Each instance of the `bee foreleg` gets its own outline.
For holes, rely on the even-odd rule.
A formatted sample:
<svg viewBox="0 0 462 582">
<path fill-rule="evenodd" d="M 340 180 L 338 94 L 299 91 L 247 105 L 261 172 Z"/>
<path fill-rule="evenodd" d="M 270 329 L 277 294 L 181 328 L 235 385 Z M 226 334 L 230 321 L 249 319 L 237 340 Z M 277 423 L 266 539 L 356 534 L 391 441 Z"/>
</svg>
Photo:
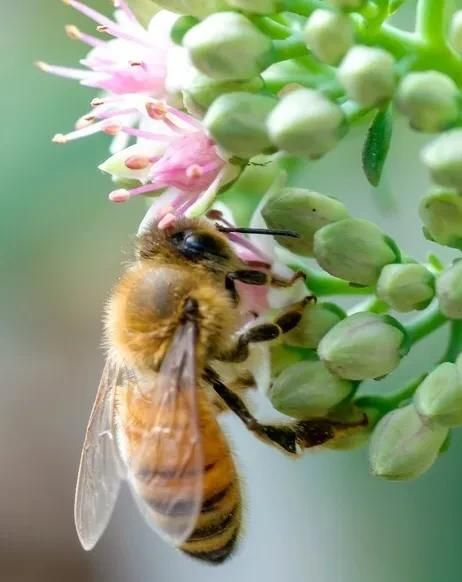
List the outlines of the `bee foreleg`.
<svg viewBox="0 0 462 582">
<path fill-rule="evenodd" d="M 307 296 L 301 301 L 291 306 L 289 310 L 280 315 L 273 323 L 262 323 L 252 327 L 240 335 L 235 345 L 227 352 L 221 355 L 219 359 L 223 361 L 232 362 L 242 362 L 246 360 L 249 354 L 249 344 L 270 341 L 292 330 L 300 321 L 306 304 L 315 301 L 315 296 Z"/>
<path fill-rule="evenodd" d="M 306 275 L 303 271 L 298 271 L 293 274 L 293 276 L 287 279 L 279 276 L 273 273 L 270 274 L 269 284 L 274 287 L 284 288 L 291 287 L 294 283 L 300 279 L 306 280 Z"/>
<path fill-rule="evenodd" d="M 224 401 L 228 408 L 234 412 L 250 431 L 265 442 L 282 449 L 289 454 L 294 455 L 298 454 L 297 447 L 297 434 L 293 427 L 289 426 L 265 425 L 260 423 L 249 411 L 245 403 L 236 393 L 231 390 L 221 381 L 213 370 L 207 368 L 206 373 L 206 378 L 220 398 Z"/>
<path fill-rule="evenodd" d="M 229 289 L 234 288 L 234 282 L 239 281 L 245 284 L 261 286 L 264 285 L 270 285 L 276 287 L 291 287 L 297 280 L 306 278 L 306 274 L 301 271 L 296 272 L 288 279 L 280 277 L 274 273 L 250 269 L 246 270 L 239 270 L 228 273 L 226 277 L 226 288 Z"/>
</svg>

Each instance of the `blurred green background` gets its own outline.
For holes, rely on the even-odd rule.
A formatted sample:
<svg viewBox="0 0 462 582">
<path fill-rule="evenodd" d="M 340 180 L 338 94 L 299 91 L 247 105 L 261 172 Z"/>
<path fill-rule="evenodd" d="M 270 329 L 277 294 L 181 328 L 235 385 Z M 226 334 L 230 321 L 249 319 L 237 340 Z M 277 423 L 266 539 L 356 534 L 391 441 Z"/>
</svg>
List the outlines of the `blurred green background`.
<svg viewBox="0 0 462 582">
<path fill-rule="evenodd" d="M 0 45 L 2 53 L 1 128 L 2 151 L 0 229 L 1 302 L 0 467 L 0 581 L 5 582 L 161 582 L 212 581 L 323 582 L 459 582 L 462 578 L 461 526 L 462 520 L 462 437 L 456 432 L 451 448 L 423 478 L 411 483 L 386 483 L 368 476 L 366 452 L 309 454 L 295 464 L 257 442 L 232 420 L 227 422 L 240 463 L 247 497 L 246 527 L 238 554 L 229 563 L 216 569 L 197 564 L 167 546 L 147 528 L 126 491 L 122 495 L 111 524 L 97 548 L 89 555 L 80 548 L 74 531 L 72 510 L 74 487 L 83 434 L 103 364 L 103 355 L 100 345 L 102 310 L 110 289 L 130 251 L 132 238 L 144 209 L 141 202 L 119 207 L 105 201 L 111 183 L 96 170 L 96 163 L 106 158 L 107 137 L 96 137 L 62 147 L 49 143 L 52 134 L 70 129 L 74 120 L 85 112 L 93 93 L 69 81 L 44 76 L 31 65 L 37 59 L 73 65 L 84 49 L 64 36 L 63 25 L 72 22 L 91 30 L 91 25 L 57 0 L 2 1 Z M 422 238 L 416 211 L 417 201 L 428 186 L 417 156 L 423 140 L 398 122 L 381 194 L 371 190 L 361 174 L 359 159 L 365 128 L 359 128 L 335 151 L 313 166 L 295 169 L 291 180 L 343 199 L 356 216 L 367 217 L 380 223 L 410 254 L 422 259 L 431 245 Z M 381 386 L 380 390 L 399 388 L 411 374 L 424 369 L 444 351 L 445 329 L 417 348 Z M 92 0 L 92 6 L 110 11 L 110 0 Z M 385 208 L 383 201 L 386 190 L 393 195 L 394 209 Z M 409 22 L 409 13 L 402 13 L 403 23 Z"/>
</svg>

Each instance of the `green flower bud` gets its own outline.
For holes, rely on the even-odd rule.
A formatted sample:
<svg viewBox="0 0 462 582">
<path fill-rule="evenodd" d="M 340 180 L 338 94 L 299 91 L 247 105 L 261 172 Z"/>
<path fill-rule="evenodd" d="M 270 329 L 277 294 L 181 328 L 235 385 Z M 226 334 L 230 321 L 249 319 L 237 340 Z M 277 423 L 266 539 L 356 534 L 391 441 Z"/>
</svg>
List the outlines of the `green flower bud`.
<svg viewBox="0 0 462 582">
<path fill-rule="evenodd" d="M 427 195 L 422 199 L 419 208 L 420 217 L 423 223 L 423 231 L 426 238 L 442 245 L 455 248 L 462 250 L 462 197 L 455 192 L 439 191 Z"/>
<path fill-rule="evenodd" d="M 263 87 L 263 80 L 259 77 L 246 81 L 220 81 L 209 77 L 197 71 L 197 74 L 193 75 L 184 89 L 183 87 L 183 98 L 186 108 L 192 113 L 201 118 L 212 103 L 219 97 L 224 94 L 242 91 L 252 93 L 260 91 Z"/>
<path fill-rule="evenodd" d="M 191 16 L 180 16 L 174 23 L 170 32 L 170 36 L 173 42 L 179 45 L 181 45 L 184 37 L 187 32 L 194 26 L 198 23 L 198 18 Z"/>
<path fill-rule="evenodd" d="M 453 319 L 462 319 L 462 259 L 454 261 L 452 265 L 447 268 L 437 277 L 436 284 L 436 292 L 440 307 L 441 312 L 447 317 Z"/>
<path fill-rule="evenodd" d="M 430 171 L 432 177 L 435 182 L 440 185 L 462 191 L 462 129 L 453 129 L 444 133 L 429 144 L 423 148 L 421 156 L 423 162 Z"/>
<path fill-rule="evenodd" d="M 205 126 L 218 145 L 231 154 L 244 158 L 249 158 L 260 153 L 271 145 L 266 128 L 266 119 L 277 102 L 273 97 L 242 92 L 221 95 L 211 106 L 204 119 Z"/>
<path fill-rule="evenodd" d="M 226 0 L 155 0 L 155 4 L 161 7 L 180 14 L 190 15 L 195 17 L 202 18 L 208 15 L 221 10 L 226 10 L 228 7 Z"/>
<path fill-rule="evenodd" d="M 312 14 L 307 21 L 303 34 L 306 43 L 308 47 L 318 59 L 328 64 L 335 65 L 338 63 L 353 43 L 354 39 L 354 31 L 352 21 L 347 15 L 322 9 L 317 9 Z"/>
<path fill-rule="evenodd" d="M 200 71 L 213 78 L 221 80 L 245 80 L 257 76 L 266 65 L 268 56 L 272 48 L 271 40 L 261 32 L 243 15 L 233 12 L 220 12 L 211 15 L 188 31 L 183 40 L 183 44 L 188 50 L 193 63 Z"/>
<path fill-rule="evenodd" d="M 284 343 L 293 346 L 313 349 L 317 347 L 320 341 L 329 330 L 346 317 L 345 312 L 335 304 L 329 303 L 317 303 L 308 305 L 305 309 L 300 323 L 291 331 L 284 335 Z"/>
<path fill-rule="evenodd" d="M 230 6 L 246 12 L 257 14 L 271 14 L 277 11 L 277 6 L 278 2 L 275 0 L 227 0 L 229 5 Z"/>
<path fill-rule="evenodd" d="M 316 192 L 298 188 L 285 188 L 274 193 L 266 202 L 262 210 L 262 215 L 268 227 L 274 229 L 288 229 L 296 231 L 301 238 L 276 237 L 277 242 L 296 254 L 304 256 L 312 256 L 314 237 L 317 230 L 328 224 L 349 217 L 348 212 L 343 203 L 331 197 Z"/>
<path fill-rule="evenodd" d="M 424 309 L 432 300 L 434 296 L 434 276 L 423 265 L 407 263 L 409 264 L 391 264 L 384 267 L 377 282 L 376 293 L 378 298 L 390 305 L 391 308 L 401 312 Z"/>
<path fill-rule="evenodd" d="M 350 49 L 343 60 L 337 71 L 338 78 L 349 97 L 364 107 L 372 107 L 380 104 L 393 96 L 395 85 L 394 60 L 390 54 L 381 48 L 362 46 L 357 45 Z"/>
<path fill-rule="evenodd" d="M 407 339 L 404 330 L 397 321 L 389 316 L 383 316 L 366 312 L 361 312 L 352 315 L 341 321 L 327 332 L 318 346 L 318 355 L 330 371 L 340 377 L 352 380 L 374 379 L 383 377 L 395 369 L 398 365 L 403 354 L 403 347 Z"/>
<path fill-rule="evenodd" d="M 320 157 L 333 148 L 346 130 L 344 115 L 340 107 L 330 101 L 319 92 L 308 89 L 296 89 L 283 97 L 273 111 L 268 120 L 268 129 L 272 141 L 278 148 L 293 154 L 305 155 L 311 158 L 315 159 Z"/>
<path fill-rule="evenodd" d="M 424 419 L 448 428 L 462 425 L 462 383 L 457 366 L 453 363 L 445 362 L 436 367 L 423 381 L 419 386 L 415 393 L 413 401 L 418 412 Z"/>
<path fill-rule="evenodd" d="M 411 127 L 422 132 L 435 133 L 440 131 L 456 121 L 458 116 L 458 99 L 459 91 L 453 80 L 446 75 L 435 71 L 409 73 L 399 85 L 396 97 L 396 103 L 399 110 L 408 117 Z"/>
<path fill-rule="evenodd" d="M 370 465 L 371 471 L 374 475 L 393 480 L 400 480 L 416 478 L 429 469 L 435 460 L 448 434 L 448 430 L 442 427 L 434 426 L 427 426 L 412 404 L 388 413 L 378 424 L 372 435 L 370 447 Z"/>
<path fill-rule="evenodd" d="M 329 4 L 333 7 L 339 9 L 347 11 L 354 11 L 360 9 L 366 2 L 366 0 L 328 0 Z"/>
<path fill-rule="evenodd" d="M 462 53 L 462 10 L 457 10 L 453 15 L 450 26 L 449 36 L 450 42 L 452 46 L 457 52 Z"/>
<path fill-rule="evenodd" d="M 393 242 L 375 225 L 367 220 L 348 218 L 322 227 L 314 234 L 314 255 L 320 266 L 329 273 L 352 283 L 366 286 L 375 284 L 383 267 L 388 264 L 400 261 L 399 252 Z"/>
<path fill-rule="evenodd" d="M 297 363 L 285 369 L 275 380 L 270 390 L 269 395 L 273 407 L 280 412 L 289 416 L 300 419 L 325 416 L 329 410 L 347 397 L 352 391 L 352 383 L 341 379 L 330 373 L 320 361 L 314 360 Z"/>
</svg>

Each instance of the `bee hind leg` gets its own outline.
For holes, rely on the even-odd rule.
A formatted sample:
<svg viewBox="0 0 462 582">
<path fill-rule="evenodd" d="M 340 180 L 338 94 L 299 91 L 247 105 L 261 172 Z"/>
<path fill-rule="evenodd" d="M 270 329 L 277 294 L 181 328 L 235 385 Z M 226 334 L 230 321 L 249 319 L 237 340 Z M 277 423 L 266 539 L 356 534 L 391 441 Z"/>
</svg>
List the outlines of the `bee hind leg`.
<svg viewBox="0 0 462 582">
<path fill-rule="evenodd" d="M 232 412 L 234 412 L 247 428 L 263 441 L 277 447 L 290 454 L 294 455 L 298 454 L 295 430 L 289 426 L 266 425 L 259 422 L 251 413 L 242 398 L 230 389 L 222 382 L 214 371 L 209 368 L 206 371 L 206 380 L 210 383 L 217 394 Z"/>
<path fill-rule="evenodd" d="M 262 424 L 252 415 L 242 398 L 226 386 L 212 369 L 208 368 L 206 372 L 206 379 L 212 386 L 216 393 L 230 410 L 235 413 L 248 429 L 261 440 L 293 456 L 298 456 L 306 449 L 322 445 L 336 437 L 347 429 L 356 428 L 367 426 L 368 422 L 367 416 L 363 413 L 357 420 L 343 421 L 325 417 L 302 420 L 280 425 Z"/>
</svg>

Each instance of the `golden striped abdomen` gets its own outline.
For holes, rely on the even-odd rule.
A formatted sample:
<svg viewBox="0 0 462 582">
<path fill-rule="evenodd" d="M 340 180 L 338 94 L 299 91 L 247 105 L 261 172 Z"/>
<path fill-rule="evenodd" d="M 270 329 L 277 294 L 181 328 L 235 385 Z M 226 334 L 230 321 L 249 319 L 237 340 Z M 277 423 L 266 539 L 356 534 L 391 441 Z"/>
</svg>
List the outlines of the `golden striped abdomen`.
<svg viewBox="0 0 462 582">
<path fill-rule="evenodd" d="M 225 437 L 215 418 L 212 408 L 205 393 L 199 388 L 198 397 L 200 436 L 202 448 L 201 465 L 198 469 L 192 462 L 184 464 L 180 476 L 175 465 L 183 456 L 177 452 L 184 446 L 181 439 L 175 440 L 163 451 L 147 450 L 143 455 L 142 466 L 137 469 L 135 488 L 152 510 L 155 524 L 164 523 L 166 530 L 174 530 L 177 523 L 180 525 L 188 509 L 193 492 L 193 484 L 197 482 L 197 469 L 202 473 L 202 503 L 199 515 L 193 532 L 180 549 L 194 557 L 211 562 L 219 563 L 227 558 L 235 546 L 241 519 L 241 503 L 239 483 L 233 459 Z M 117 391 L 117 420 L 120 449 L 128 466 L 139 450 L 140 435 L 149 431 L 156 415 L 151 403 L 138 394 L 134 389 L 128 387 Z M 183 423 L 189 422 L 186 413 L 177 406 L 175 410 L 175 422 L 172 427 L 171 419 L 166 421 L 175 435 L 183 434 Z M 169 416 L 168 406 L 161 419 Z M 153 465 L 155 465 L 155 480 L 149 478 L 154 472 Z M 170 501 L 176 499 L 173 507 Z"/>
</svg>

